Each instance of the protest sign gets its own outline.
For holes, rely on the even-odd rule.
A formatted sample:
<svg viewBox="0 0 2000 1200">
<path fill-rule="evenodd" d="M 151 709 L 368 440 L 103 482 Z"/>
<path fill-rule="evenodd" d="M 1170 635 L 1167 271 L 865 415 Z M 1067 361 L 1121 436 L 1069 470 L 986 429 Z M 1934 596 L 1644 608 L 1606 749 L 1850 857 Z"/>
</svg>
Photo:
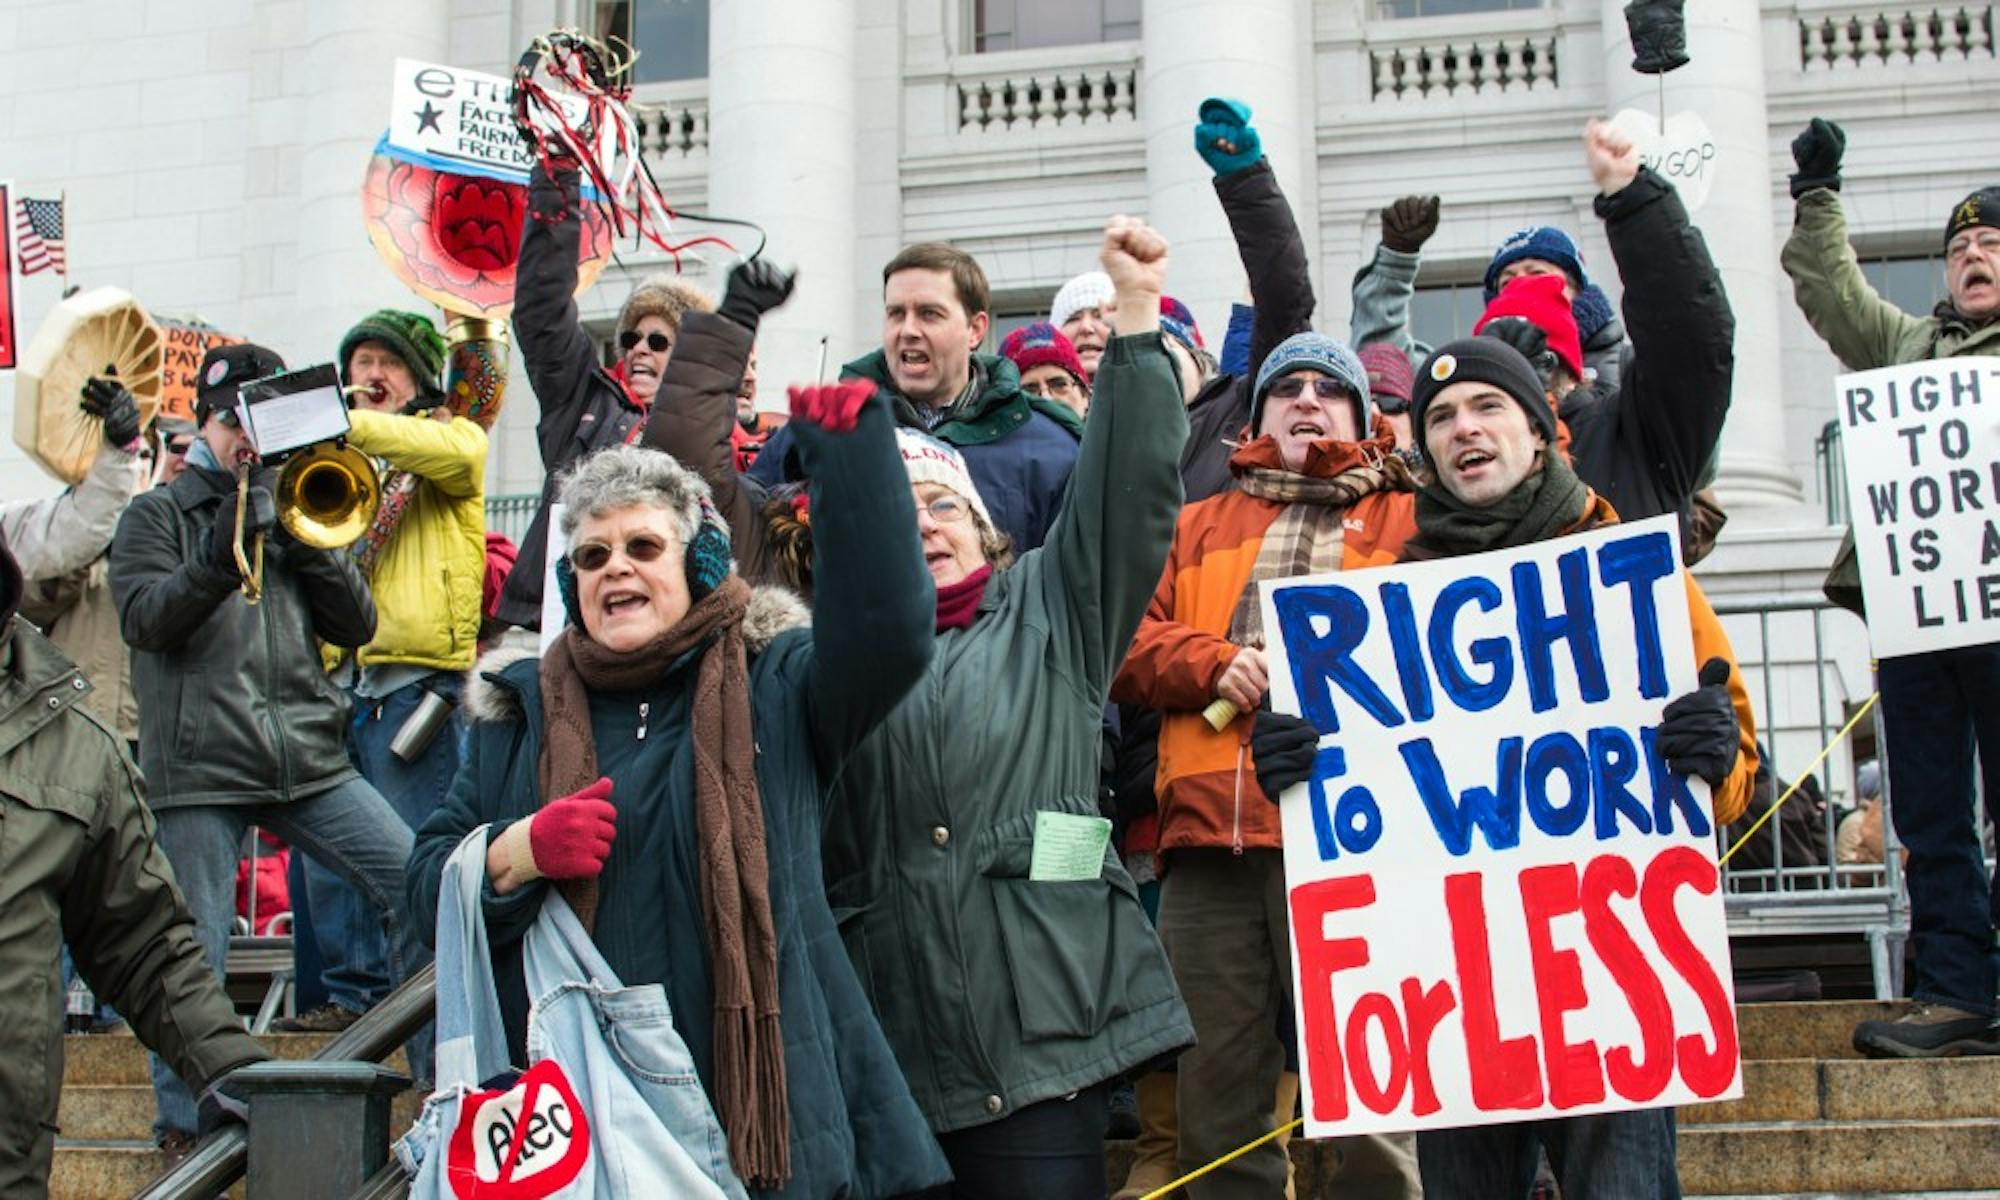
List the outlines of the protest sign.
<svg viewBox="0 0 2000 1200">
<path fill-rule="evenodd" d="M 426 159 L 441 168 L 516 183 L 526 183 L 535 156 L 516 129 L 510 98 L 512 79 L 408 59 L 398 59 L 395 66 L 393 104 L 387 142 L 394 149 Z M 580 127 L 587 114 L 582 100 L 568 96 L 563 103 L 563 113 L 574 127 Z"/>
<path fill-rule="evenodd" d="M 1841 425 L 1849 504 L 1873 650 L 1880 658 L 2000 641 L 2000 425 L 2000 358 L 1970 356 L 1920 362 L 1842 375 L 1835 380 L 1835 399 Z"/>
<path fill-rule="evenodd" d="M 1307 717 L 1323 734 L 1312 777 L 1281 798 L 1307 1137 L 1443 1128 L 1672 1105 L 1742 1094 L 1728 951 L 1706 783 L 1671 775 L 1654 746 L 1662 708 L 1697 683 L 1676 521 L 1669 516 L 1510 550 L 1355 573 L 1261 583 L 1274 707 Z"/>
<path fill-rule="evenodd" d="M 155 317 L 162 334 L 162 357 L 160 413 L 187 420 L 193 421 L 198 369 L 208 350 L 217 346 L 242 343 L 241 337 L 216 330 L 200 322 Z"/>
<path fill-rule="evenodd" d="M 1608 124 L 1633 141 L 1643 163 L 1674 185 L 1688 213 L 1700 212 L 1713 186 L 1720 158 L 1717 141 L 1702 116 L 1692 111 L 1676 112 L 1662 121 L 1658 116 L 1624 108 Z"/>
</svg>

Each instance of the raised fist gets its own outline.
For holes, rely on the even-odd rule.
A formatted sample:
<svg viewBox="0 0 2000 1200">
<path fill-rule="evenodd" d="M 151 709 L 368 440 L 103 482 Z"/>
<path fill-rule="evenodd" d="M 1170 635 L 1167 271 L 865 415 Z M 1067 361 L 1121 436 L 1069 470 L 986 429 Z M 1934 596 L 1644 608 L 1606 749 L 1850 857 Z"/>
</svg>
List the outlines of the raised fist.
<svg viewBox="0 0 2000 1200">
<path fill-rule="evenodd" d="M 1839 192 L 1842 182 L 1840 171 L 1846 140 L 1845 132 L 1837 123 L 1815 116 L 1790 145 L 1797 171 L 1790 176 L 1790 192 L 1795 201 L 1807 191 L 1823 187 Z"/>
<path fill-rule="evenodd" d="M 1410 195 L 1398 199 L 1383 210 L 1381 216 L 1381 243 L 1392 250 L 1407 254 L 1417 254 L 1423 245 L 1437 230 L 1441 203 L 1439 196 Z"/>
</svg>

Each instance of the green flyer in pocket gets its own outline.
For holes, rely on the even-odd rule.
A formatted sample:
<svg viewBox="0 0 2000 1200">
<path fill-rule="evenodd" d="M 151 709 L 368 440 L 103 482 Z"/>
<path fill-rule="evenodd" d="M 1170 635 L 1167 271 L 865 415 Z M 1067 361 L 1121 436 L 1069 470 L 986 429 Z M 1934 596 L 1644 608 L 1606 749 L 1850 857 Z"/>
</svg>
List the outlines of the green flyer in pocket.
<svg viewBox="0 0 2000 1200">
<path fill-rule="evenodd" d="M 1107 818 L 1052 811 L 1037 811 L 1029 881 L 1050 882 L 1092 880 L 1100 877 L 1112 827 Z"/>
</svg>

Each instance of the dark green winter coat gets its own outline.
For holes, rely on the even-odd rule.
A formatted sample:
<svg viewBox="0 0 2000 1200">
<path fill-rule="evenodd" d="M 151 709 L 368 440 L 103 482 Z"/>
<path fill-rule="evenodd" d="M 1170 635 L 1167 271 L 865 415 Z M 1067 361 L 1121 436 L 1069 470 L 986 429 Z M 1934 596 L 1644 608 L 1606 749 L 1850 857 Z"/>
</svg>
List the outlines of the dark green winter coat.
<svg viewBox="0 0 2000 1200">
<path fill-rule="evenodd" d="M 1069 883 L 1028 880 L 1037 812 L 1097 815 L 1102 718 L 1107 693 L 1164 567 L 1182 494 L 1177 465 L 1188 427 L 1173 366 L 1158 335 L 1114 338 L 1103 358 L 1069 494 L 1043 546 L 992 577 L 971 627 L 944 632 L 923 681 L 853 757 L 829 812 L 826 845 L 829 894 L 844 940 L 925 1115 L 940 1133 L 973 1126 L 1107 1080 L 1193 1044 L 1193 1031 L 1163 950 L 1115 853 L 1107 849 L 1099 878 Z"/>
<path fill-rule="evenodd" d="M 895 448 L 885 401 L 870 401 L 855 432 L 840 436 L 794 422 L 811 483 L 818 622 L 807 630 L 803 605 L 767 588 L 757 591 L 744 624 L 758 785 L 766 833 L 791 1127 L 790 1184 L 772 1195 L 794 1200 L 865 1200 L 919 1191 L 950 1176 L 838 941 L 824 892 L 819 839 L 827 786 L 856 746 L 918 680 L 930 656 L 936 602 L 917 546 L 914 503 Z M 599 772 L 612 780 L 618 833 L 600 879 L 592 939 L 625 986 L 660 983 L 705 1090 L 714 1098 L 711 975 L 700 896 L 689 710 L 699 651 L 686 654 L 643 693 L 591 695 L 591 721 Z M 434 929 L 442 864 L 468 831 L 491 822 L 493 837 L 537 808 L 543 720 L 537 661 L 528 659 L 498 670 L 482 663 L 467 697 L 473 719 L 466 756 L 445 802 L 419 830 L 408 876 L 413 919 Z M 487 888 L 485 911 L 504 1021 L 520 1066 L 527 1007 L 519 943 L 549 890 L 541 881 L 502 897 Z"/>
<path fill-rule="evenodd" d="M 117 736 L 79 705 L 90 688 L 76 668 L 22 619 L 0 627 L 0 1199 L 44 1196 L 62 1079 L 64 994 L 58 967 L 59 948 L 67 942 L 82 976 L 197 1092 L 234 1068 L 266 1057 L 245 1033 L 194 937 L 191 917 L 154 838 L 155 823 L 143 800 L 143 783 Z"/>
</svg>

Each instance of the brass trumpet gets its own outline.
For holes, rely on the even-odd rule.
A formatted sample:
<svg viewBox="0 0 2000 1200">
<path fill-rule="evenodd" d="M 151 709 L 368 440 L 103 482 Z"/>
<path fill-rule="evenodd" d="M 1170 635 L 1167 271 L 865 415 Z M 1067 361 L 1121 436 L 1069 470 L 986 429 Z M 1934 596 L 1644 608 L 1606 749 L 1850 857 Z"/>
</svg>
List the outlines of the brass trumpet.
<svg viewBox="0 0 2000 1200">
<path fill-rule="evenodd" d="M 339 442 L 324 442 L 312 446 L 287 459 L 277 479 L 274 498 L 279 523 L 298 542 L 321 550 L 345 547 L 361 537 L 373 522 L 380 500 L 380 480 L 372 461 L 362 453 Z M 247 463 L 238 470 L 238 503 L 236 519 L 236 562 L 243 579 L 242 592 L 247 603 L 254 605 L 261 599 L 264 537 L 260 531 L 251 541 L 251 552 L 245 551 L 244 524 L 251 468 Z"/>
</svg>

